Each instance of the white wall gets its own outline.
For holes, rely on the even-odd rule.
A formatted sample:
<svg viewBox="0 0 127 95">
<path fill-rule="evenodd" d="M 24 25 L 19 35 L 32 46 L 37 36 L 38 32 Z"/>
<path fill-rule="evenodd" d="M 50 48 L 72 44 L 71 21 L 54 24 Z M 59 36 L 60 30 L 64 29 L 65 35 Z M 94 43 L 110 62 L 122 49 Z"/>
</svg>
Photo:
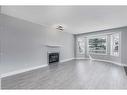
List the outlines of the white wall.
<svg viewBox="0 0 127 95">
<path fill-rule="evenodd" d="M 122 48 L 121 46 L 122 58 L 121 56 L 122 60 L 121 58 L 122 63 L 126 64 L 127 66 L 127 27 L 126 29 L 125 27 L 124 32 L 122 32 Z"/>
<path fill-rule="evenodd" d="M 0 14 L 1 12 L 1 5 L 0 7 Z"/>
<path fill-rule="evenodd" d="M 60 48 L 61 56 L 61 60 L 64 60 L 69 59 L 74 57 L 74 39 L 73 35 L 65 32 L 60 32 L 55 30 L 55 29 L 48 27 L 44 27 L 40 25 L 36 24 L 23 20 L 12 17 L 5 15 L 0 15 L 0 34 L 1 50 L 2 54 L 1 59 L 0 69 L 1 73 L 5 73 L 17 70 L 26 69 L 24 68 L 29 68 L 37 66 L 46 65 L 47 63 L 47 59 L 46 55 L 47 53 L 46 48 L 44 45 L 48 44 L 49 45 L 62 45 Z"/>
</svg>

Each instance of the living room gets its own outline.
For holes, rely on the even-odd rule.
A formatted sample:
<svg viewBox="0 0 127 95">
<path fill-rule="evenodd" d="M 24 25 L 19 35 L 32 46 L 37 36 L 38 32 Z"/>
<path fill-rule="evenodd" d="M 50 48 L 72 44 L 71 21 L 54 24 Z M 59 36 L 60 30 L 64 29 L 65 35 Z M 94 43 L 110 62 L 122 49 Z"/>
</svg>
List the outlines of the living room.
<svg viewBox="0 0 127 95">
<path fill-rule="evenodd" d="M 127 58 L 126 60 L 127 52 L 127 42 L 126 44 L 127 36 L 127 24 L 126 20 L 127 12 L 127 6 L 1 6 L 0 9 L 0 59 L 1 59 L 0 70 L 1 89 L 127 89 L 127 81 L 126 77 L 127 69 Z"/>
</svg>

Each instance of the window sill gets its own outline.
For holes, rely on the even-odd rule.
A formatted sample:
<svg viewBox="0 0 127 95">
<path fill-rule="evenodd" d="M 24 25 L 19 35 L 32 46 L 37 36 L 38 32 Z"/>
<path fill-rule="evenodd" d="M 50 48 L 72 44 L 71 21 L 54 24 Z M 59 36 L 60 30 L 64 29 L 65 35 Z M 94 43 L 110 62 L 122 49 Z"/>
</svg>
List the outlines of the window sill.
<svg viewBox="0 0 127 95">
<path fill-rule="evenodd" d="M 99 53 L 89 53 L 91 56 L 91 54 L 94 55 L 107 55 L 107 53 L 103 54 Z"/>
</svg>

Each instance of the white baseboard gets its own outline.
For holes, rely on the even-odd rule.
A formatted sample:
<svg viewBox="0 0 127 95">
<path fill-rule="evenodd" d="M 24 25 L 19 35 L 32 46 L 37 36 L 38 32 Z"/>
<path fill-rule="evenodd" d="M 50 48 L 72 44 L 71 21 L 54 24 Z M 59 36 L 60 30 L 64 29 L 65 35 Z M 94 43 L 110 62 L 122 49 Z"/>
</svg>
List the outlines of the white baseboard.
<svg viewBox="0 0 127 95">
<path fill-rule="evenodd" d="M 45 65 L 34 67 L 29 68 L 20 70 L 13 71 L 8 73 L 2 74 L 0 75 L 0 79 L 5 77 L 14 75 L 18 74 L 29 71 L 41 68 L 48 66 L 48 64 L 45 64 Z M 61 60 L 60 63 L 66 62 L 74 59 L 75 58 L 68 58 L 70 59 Z"/>
<path fill-rule="evenodd" d="M 19 70 L 7 73 L 0 75 L 0 89 L 1 87 L 1 78 L 3 78 L 9 76 L 15 75 L 18 74 L 29 71 L 41 68 L 48 66 L 48 64 L 45 64 L 45 65 L 34 67 L 26 69 Z M 127 66 L 126 64 L 119 63 L 111 61 L 105 60 L 96 59 L 82 58 L 68 58 L 70 59 L 61 60 L 60 63 L 66 62 L 74 59 L 85 59 L 94 60 L 107 62 L 115 64 L 121 66 Z"/>
<path fill-rule="evenodd" d="M 113 61 L 106 60 L 96 59 L 90 58 L 92 59 L 88 58 L 74 58 L 77 59 L 86 59 L 93 60 L 106 62 L 115 64 L 121 66 L 126 66 L 127 68 L 127 65 L 122 63 L 120 63 Z"/>
<path fill-rule="evenodd" d="M 68 58 L 70 59 L 61 60 L 60 63 L 66 62 L 72 60 L 76 58 Z"/>
<path fill-rule="evenodd" d="M 48 64 L 45 64 L 45 65 L 34 67 L 29 68 L 20 70 L 14 71 L 7 73 L 1 75 L 0 78 L 0 79 L 5 77 L 14 75 L 18 74 L 29 71 L 41 68 L 48 66 Z"/>
<path fill-rule="evenodd" d="M 90 60 L 90 58 L 74 58 L 77 59 L 86 59 Z"/>
<path fill-rule="evenodd" d="M 93 60 L 106 62 L 115 64 L 120 66 L 124 66 L 122 64 L 117 62 L 107 60 L 95 59 L 91 59 Z"/>
</svg>

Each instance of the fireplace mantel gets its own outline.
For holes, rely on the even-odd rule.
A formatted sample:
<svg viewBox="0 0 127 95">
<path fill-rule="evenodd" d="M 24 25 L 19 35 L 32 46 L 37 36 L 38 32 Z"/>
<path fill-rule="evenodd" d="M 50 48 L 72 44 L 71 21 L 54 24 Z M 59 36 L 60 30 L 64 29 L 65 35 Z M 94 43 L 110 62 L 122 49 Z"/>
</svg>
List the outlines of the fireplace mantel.
<svg viewBox="0 0 127 95">
<path fill-rule="evenodd" d="M 47 47 L 51 47 L 55 48 L 56 47 L 57 48 L 63 46 L 61 45 L 44 45 Z"/>
</svg>

